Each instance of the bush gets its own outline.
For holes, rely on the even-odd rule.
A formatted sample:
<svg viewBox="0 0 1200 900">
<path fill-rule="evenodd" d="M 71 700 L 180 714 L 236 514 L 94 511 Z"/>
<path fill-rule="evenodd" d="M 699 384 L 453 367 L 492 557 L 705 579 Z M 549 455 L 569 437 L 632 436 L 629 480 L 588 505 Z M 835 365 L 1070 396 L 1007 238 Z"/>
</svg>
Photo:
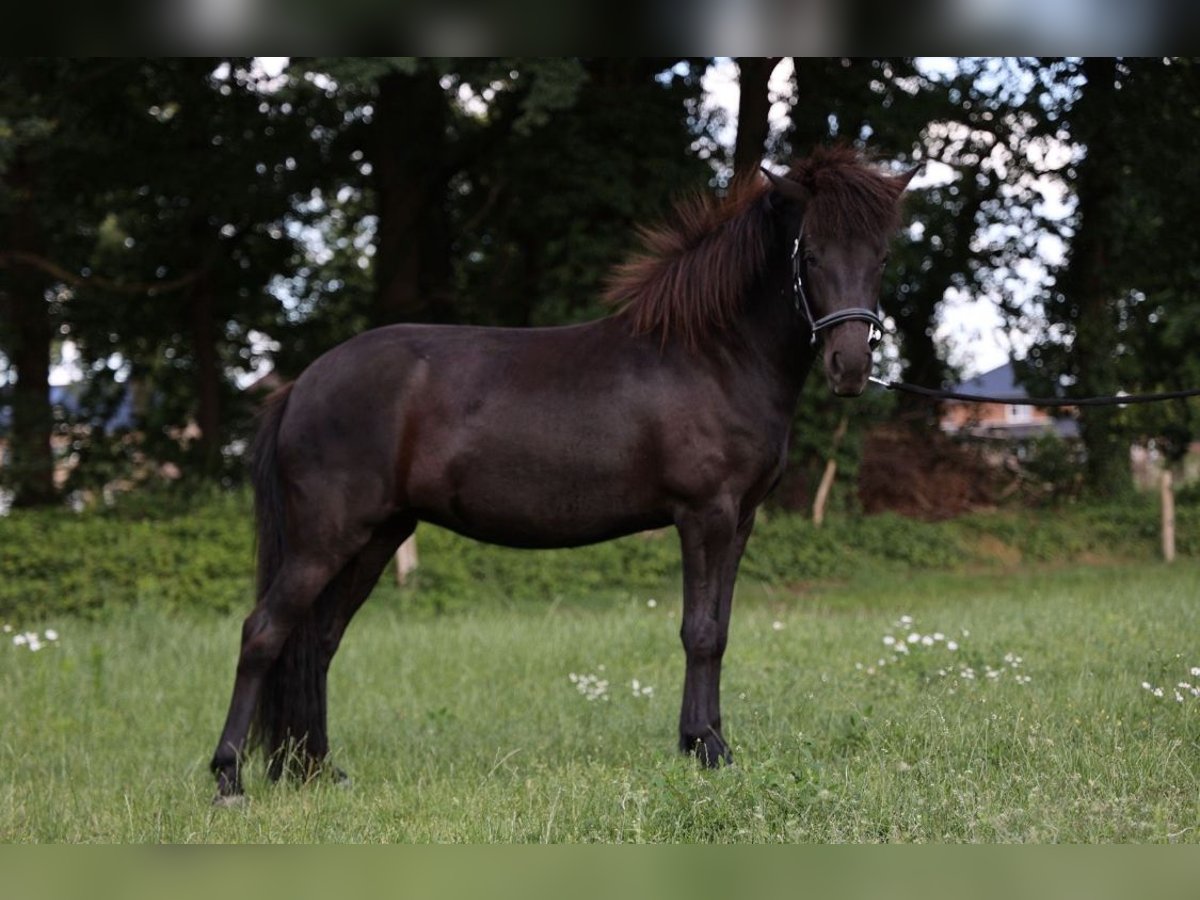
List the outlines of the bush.
<svg viewBox="0 0 1200 900">
<path fill-rule="evenodd" d="M 64 613 L 94 615 L 105 609 L 146 603 L 166 609 L 199 609 L 225 611 L 247 607 L 252 599 L 252 524 L 247 495 L 212 492 L 186 500 L 173 496 L 162 497 L 157 516 L 143 497 L 109 510 L 76 514 L 63 510 L 22 511 L 0 519 L 0 616 L 8 622 Z"/>
<path fill-rule="evenodd" d="M 249 494 L 211 490 L 194 493 L 173 492 L 129 497 L 113 509 L 75 514 L 62 510 L 23 512 L 0 518 L 0 619 L 23 623 L 63 614 L 97 615 L 109 610 L 144 604 L 176 611 L 247 611 L 253 602 L 252 526 Z M 1154 498 L 1139 497 L 1120 504 L 982 513 L 935 524 L 889 515 L 830 519 L 818 529 L 804 516 L 777 512 L 761 515 L 741 568 L 744 579 L 782 588 L 807 581 L 869 577 L 924 570 L 1037 563 L 1156 558 L 1159 545 L 1159 514 Z M 605 602 L 665 592 L 678 595 L 681 566 L 678 540 L 670 528 L 575 550 L 533 552 L 486 546 L 427 525 L 419 530 L 421 566 L 410 585 L 399 591 L 389 572 L 379 590 L 410 609 L 437 612 L 465 609 L 481 603 Z M 1200 505 L 1181 501 L 1177 507 L 1177 545 L 1181 556 L 1200 554 Z"/>
</svg>

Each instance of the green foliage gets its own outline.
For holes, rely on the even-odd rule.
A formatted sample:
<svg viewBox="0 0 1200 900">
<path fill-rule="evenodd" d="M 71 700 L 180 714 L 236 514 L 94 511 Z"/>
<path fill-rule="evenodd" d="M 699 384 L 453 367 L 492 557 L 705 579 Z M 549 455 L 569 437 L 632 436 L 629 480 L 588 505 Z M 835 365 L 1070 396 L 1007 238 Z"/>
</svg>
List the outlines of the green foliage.
<svg viewBox="0 0 1200 900">
<path fill-rule="evenodd" d="M 704 188 L 713 170 L 687 149 L 697 138 L 696 125 L 688 119 L 688 104 L 700 97 L 701 64 L 660 79 L 670 60 L 590 57 L 567 65 L 536 61 L 513 63 L 525 92 L 514 128 L 462 173 L 452 210 L 456 229 L 455 279 L 460 320 L 484 324 L 547 325 L 598 317 L 606 311 L 600 301 L 608 271 L 636 244 L 636 228 L 661 220 L 674 198 Z"/>
<path fill-rule="evenodd" d="M 1082 485 L 1082 471 L 1079 448 L 1074 443 L 1063 440 L 1053 432 L 1048 432 L 1034 439 L 1027 448 L 1027 455 L 1022 461 L 1022 468 L 1027 478 L 1050 499 L 1055 501 L 1073 499 L 1079 495 Z"/>
<path fill-rule="evenodd" d="M 1193 132 L 1200 118 L 1200 69 L 1191 58 L 1090 58 L 1069 63 L 1067 75 L 1076 80 L 1076 89 L 1063 105 L 1069 139 L 1086 151 L 1064 168 L 1065 179 L 1077 201 L 1069 221 L 1070 253 L 1065 265 L 1039 298 L 1045 314 L 1026 324 L 1040 326 L 1026 364 L 1027 382 L 1039 392 L 1066 384 L 1068 396 L 1179 390 L 1196 386 L 1200 371 L 1194 351 L 1200 327 L 1194 295 L 1198 241 L 1193 200 L 1200 185 L 1195 167 L 1177 165 L 1179 146 L 1173 137 Z M 1196 435 L 1196 404 L 1180 402 L 1116 409 L 1084 408 L 1081 412 L 1082 436 L 1087 449 L 1087 487 L 1101 496 L 1129 487 L 1127 452 L 1132 440 L 1153 441 L 1169 460 L 1179 461 Z"/>
<path fill-rule="evenodd" d="M 185 490 L 124 497 L 114 509 L 73 514 L 62 510 L 31 511 L 0 518 L 0 614 L 10 619 L 51 614 L 95 615 L 141 605 L 168 610 L 245 610 L 252 600 L 251 519 L 244 495 L 207 490 L 197 493 L 191 484 Z"/>
<path fill-rule="evenodd" d="M 103 616 L 141 605 L 176 611 L 248 611 L 252 604 L 252 519 L 248 496 L 187 485 L 172 491 L 148 491 L 121 496 L 112 508 L 75 514 L 60 510 L 21 512 L 0 520 L 0 614 L 13 617 L 71 614 Z M 744 584 L 784 590 L 803 585 L 979 567 L 1004 571 L 1023 563 L 1059 563 L 1099 559 L 1154 559 L 1158 548 L 1158 511 L 1147 497 L 1129 503 L 979 514 L 941 523 L 920 523 L 889 514 L 865 517 L 833 516 L 817 529 L 805 515 L 761 513 L 741 568 Z M 484 545 L 427 525 L 417 530 L 421 565 L 409 585 L 399 589 L 390 570 L 381 580 L 377 595 L 415 614 L 461 613 L 494 606 L 547 608 L 567 601 L 609 605 L 633 598 L 677 598 L 681 568 L 677 537 L 671 528 L 574 550 L 526 551 Z M 1200 506 L 1182 499 L 1177 508 L 1178 553 L 1182 556 L 1200 555 Z"/>
<path fill-rule="evenodd" d="M 819 358 L 803 389 L 795 414 L 789 446 L 789 468 L 785 478 L 790 482 L 799 484 L 801 490 L 789 490 L 781 502 L 809 510 L 826 464 L 831 459 L 836 462 L 836 487 L 832 493 L 831 510 L 850 514 L 858 511 L 857 483 L 866 432 L 896 409 L 895 395 L 870 386 L 862 396 L 851 400 L 836 397 L 829 391 Z"/>
</svg>

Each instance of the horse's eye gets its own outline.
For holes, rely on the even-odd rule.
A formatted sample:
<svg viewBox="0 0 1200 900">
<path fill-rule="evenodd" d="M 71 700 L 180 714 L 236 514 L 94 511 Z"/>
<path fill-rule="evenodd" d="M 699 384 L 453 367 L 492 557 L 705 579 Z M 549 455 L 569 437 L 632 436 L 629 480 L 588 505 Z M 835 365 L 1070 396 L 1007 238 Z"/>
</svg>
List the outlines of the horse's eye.
<svg viewBox="0 0 1200 900">
<path fill-rule="evenodd" d="M 815 267 L 819 264 L 817 258 L 812 252 L 806 252 L 804 255 L 804 261 L 807 267 Z"/>
</svg>

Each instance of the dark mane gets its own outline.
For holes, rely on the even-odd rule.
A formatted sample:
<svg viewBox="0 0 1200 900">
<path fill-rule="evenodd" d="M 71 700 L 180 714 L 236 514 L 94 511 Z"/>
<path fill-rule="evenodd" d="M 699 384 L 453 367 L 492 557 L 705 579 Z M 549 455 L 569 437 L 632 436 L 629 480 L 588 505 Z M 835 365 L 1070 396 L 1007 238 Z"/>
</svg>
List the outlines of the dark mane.
<svg viewBox="0 0 1200 900">
<path fill-rule="evenodd" d="M 612 271 L 605 296 L 631 324 L 635 333 L 659 332 L 664 340 L 675 334 L 691 345 L 728 326 L 766 265 L 770 211 L 764 199 L 769 189 L 769 182 L 757 173 L 736 181 L 725 197 L 695 196 L 679 201 L 667 221 L 657 227 L 641 229 L 642 249 Z M 799 183 L 806 190 L 805 228 L 812 233 L 841 237 L 852 234 L 891 234 L 900 223 L 899 197 L 905 185 L 870 166 L 853 147 L 836 146 L 816 149 L 810 157 L 793 163 L 786 177 Z"/>
<path fill-rule="evenodd" d="M 640 229 L 642 250 L 613 270 L 605 296 L 607 301 L 621 308 L 619 314 L 628 318 L 636 333 L 660 332 L 664 341 L 671 335 L 678 335 L 690 346 L 713 331 L 725 328 L 739 309 L 744 295 L 764 268 L 766 257 L 765 233 L 769 216 L 764 199 L 769 183 L 757 173 L 734 184 L 723 199 L 704 194 L 678 201 L 670 218 L 660 226 Z"/>
</svg>

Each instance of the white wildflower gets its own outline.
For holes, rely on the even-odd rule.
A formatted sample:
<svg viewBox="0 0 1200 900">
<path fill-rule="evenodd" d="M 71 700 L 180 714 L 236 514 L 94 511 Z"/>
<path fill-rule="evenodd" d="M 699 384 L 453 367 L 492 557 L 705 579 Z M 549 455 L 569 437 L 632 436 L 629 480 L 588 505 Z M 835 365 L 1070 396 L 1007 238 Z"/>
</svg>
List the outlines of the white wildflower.
<svg viewBox="0 0 1200 900">
<path fill-rule="evenodd" d="M 589 701 L 602 700 L 607 702 L 609 682 L 593 674 L 587 674 L 579 675 L 571 672 L 568 677 L 579 692 Z"/>
<path fill-rule="evenodd" d="M 59 636 L 57 631 L 53 629 L 46 629 L 44 632 L 44 638 L 49 641 L 54 642 L 58 640 Z"/>
<path fill-rule="evenodd" d="M 653 598 L 649 598 L 646 603 L 647 607 L 651 609 L 655 608 L 657 605 L 657 600 Z"/>
<path fill-rule="evenodd" d="M 895 636 L 890 635 L 885 635 L 882 639 L 883 644 L 887 646 L 893 646 L 896 642 Z"/>
<path fill-rule="evenodd" d="M 776 631 L 780 631 L 784 628 L 784 624 L 781 621 L 777 620 L 772 623 L 772 629 Z"/>
<path fill-rule="evenodd" d="M 959 646 L 957 642 L 951 640 L 946 643 L 947 649 L 951 651 L 956 651 Z"/>
</svg>

